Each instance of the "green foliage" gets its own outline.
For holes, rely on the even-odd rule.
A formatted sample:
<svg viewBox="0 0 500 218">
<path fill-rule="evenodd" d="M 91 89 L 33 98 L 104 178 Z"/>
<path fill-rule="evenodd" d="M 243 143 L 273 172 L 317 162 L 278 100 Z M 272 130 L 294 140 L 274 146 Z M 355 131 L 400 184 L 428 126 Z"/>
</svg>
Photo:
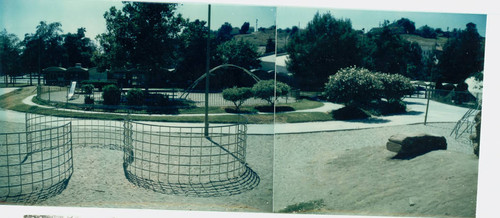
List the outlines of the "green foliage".
<svg viewBox="0 0 500 218">
<path fill-rule="evenodd" d="M 21 45 L 19 40 L 15 34 L 9 34 L 5 29 L 0 32 L 0 70 L 1 76 L 5 76 L 5 79 L 7 79 L 7 75 L 14 76 L 19 73 L 19 70 L 21 65 L 20 60 L 21 62 Z M 9 83 L 6 80 L 5 83 Z"/>
<path fill-rule="evenodd" d="M 268 38 L 266 44 L 266 48 L 265 53 L 274 52 L 275 50 L 276 45 L 275 44 L 274 40 L 272 38 Z"/>
<path fill-rule="evenodd" d="M 400 20 L 396 21 L 396 23 L 404 28 L 404 32 L 408 34 L 413 34 L 415 31 L 415 23 L 412 21 L 406 18 L 401 18 Z"/>
<path fill-rule="evenodd" d="M 289 56 L 289 61 L 287 61 L 287 67 L 289 71 L 293 73 L 296 80 L 301 89 L 316 89 L 321 86 L 327 81 L 330 74 L 342 68 L 360 64 L 362 59 L 361 55 L 362 53 L 359 45 L 360 41 L 358 37 L 358 33 L 353 29 L 350 20 L 336 19 L 329 13 L 321 15 L 317 13 L 304 30 L 297 31 L 293 34 L 291 34 L 286 49 Z"/>
<path fill-rule="evenodd" d="M 471 141 L 472 139 L 473 145 L 473 151 L 476 156 L 479 156 L 480 144 L 481 126 L 481 111 L 479 111 L 474 118 L 475 124 L 475 133 L 470 136 Z"/>
<path fill-rule="evenodd" d="M 400 101 L 394 101 L 390 102 L 381 102 L 377 112 L 381 114 L 382 115 L 401 114 L 406 112 L 406 105 L 404 102 Z"/>
<path fill-rule="evenodd" d="M 232 88 L 228 88 L 223 90 L 222 95 L 224 99 L 232 102 L 235 106 L 237 113 L 240 109 L 240 106 L 247 100 L 253 96 L 252 89 L 247 87 L 243 87 L 239 88 L 238 87 L 234 87 Z"/>
<path fill-rule="evenodd" d="M 439 61 L 438 67 L 442 82 L 457 83 L 463 82 L 467 78 L 475 73 L 483 71 L 484 57 L 484 46 L 482 38 L 477 31 L 476 25 L 468 22 L 466 30 L 458 31 L 458 36 L 455 38 L 450 38 L 444 46 L 442 54 L 438 57 Z"/>
<path fill-rule="evenodd" d="M 121 93 L 117 86 L 115 85 L 107 85 L 103 87 L 103 94 L 102 92 L 103 104 L 106 105 L 117 105 L 120 103 Z"/>
<path fill-rule="evenodd" d="M 223 23 L 217 32 L 216 40 L 221 43 L 228 41 L 232 39 L 232 37 L 231 33 L 233 28 L 231 24 L 227 22 Z"/>
<path fill-rule="evenodd" d="M 241 26 L 240 30 L 240 34 L 247 34 L 248 30 L 249 32 L 250 23 L 248 22 L 243 22 L 245 23 Z"/>
<path fill-rule="evenodd" d="M 427 25 L 424 25 L 418 29 L 416 33 L 421 36 L 425 38 L 437 38 L 437 32 L 432 28 Z"/>
<path fill-rule="evenodd" d="M 164 69 L 168 69 L 174 64 L 175 60 L 176 49 L 178 44 L 177 36 L 181 28 L 182 16 L 175 16 L 176 4 L 163 4 L 139 2 L 124 2 L 121 10 L 111 7 L 104 15 L 106 22 L 107 32 L 97 36 L 97 40 L 100 44 L 103 52 L 95 55 L 94 60 L 99 61 L 98 66 L 102 69 L 125 69 L 136 68 L 146 73 L 146 86 L 150 86 L 152 75 Z"/>
<path fill-rule="evenodd" d="M 279 211 L 279 212 L 284 213 L 298 213 L 310 211 L 320 209 L 325 206 L 324 200 L 320 199 L 322 200 L 316 200 L 305 202 L 298 203 L 296 204 L 290 205 Z"/>
<path fill-rule="evenodd" d="M 82 27 L 83 28 L 78 28 L 76 33 L 68 33 L 64 35 L 63 46 L 65 50 L 65 56 L 64 61 L 62 65 L 68 67 L 73 66 L 77 63 L 81 63 L 85 67 L 93 67 L 94 65 L 91 59 L 92 55 L 96 50 L 96 46 L 92 43 L 91 39 L 85 36 L 86 29 Z"/>
<path fill-rule="evenodd" d="M 380 98 L 380 94 L 383 90 L 383 84 L 375 74 L 365 68 L 350 67 L 341 69 L 333 75 L 329 77 L 329 81 L 325 85 L 325 89 L 324 94 L 327 99 L 331 101 L 344 104 L 347 106 L 359 106 L 366 105 L 372 101 Z"/>
<path fill-rule="evenodd" d="M 415 91 L 410 79 L 401 75 L 397 74 L 375 73 L 376 77 L 381 80 L 383 87 L 381 94 L 381 96 L 391 103 L 400 101 L 406 95 L 410 95 Z"/>
<path fill-rule="evenodd" d="M 136 88 L 131 88 L 127 93 L 127 104 L 130 105 L 138 106 L 143 105 L 145 95 L 142 89 Z"/>
<path fill-rule="evenodd" d="M 214 60 L 209 64 L 212 66 L 216 66 L 224 64 L 233 64 L 249 70 L 259 68 L 260 66 L 259 54 L 255 45 L 243 40 L 238 40 L 234 39 L 218 45 L 214 55 Z M 216 76 L 211 78 L 210 85 L 216 88 L 226 88 L 235 86 L 239 87 L 252 86 L 255 82 L 250 76 L 239 69 L 231 68 L 223 68 L 218 70 Z"/>
<path fill-rule="evenodd" d="M 278 97 L 287 95 L 290 90 L 290 87 L 286 84 L 278 81 L 270 80 L 261 80 L 252 87 L 252 91 L 254 95 L 255 98 L 259 98 L 264 100 L 268 102 L 271 106 L 274 106 L 275 102 Z"/>
<path fill-rule="evenodd" d="M 84 104 L 94 104 L 94 99 L 93 98 L 89 96 L 85 96 L 84 100 Z"/>
<path fill-rule="evenodd" d="M 82 90 L 84 94 L 92 94 L 94 89 L 94 85 L 92 84 L 84 84 L 83 86 L 82 84 L 81 90 Z"/>
<path fill-rule="evenodd" d="M 393 74 L 410 75 L 414 75 L 418 73 L 422 70 L 422 50 L 418 44 L 419 43 L 411 43 L 403 39 L 397 34 L 393 33 L 388 26 L 384 26 L 382 32 L 370 39 L 374 42 L 371 54 L 367 54 L 370 58 L 371 63 L 368 64 L 370 68 L 376 71 L 384 72 Z"/>
<path fill-rule="evenodd" d="M 176 69 L 175 78 L 171 78 L 171 80 L 181 83 L 189 80 L 194 81 L 198 78 L 205 73 L 206 67 L 206 46 L 208 33 L 209 31 L 205 21 L 196 20 L 192 22 L 188 20 L 183 23 L 183 30 L 180 36 L 181 42 L 179 49 L 179 57 L 178 62 Z M 212 49 L 215 50 L 215 45 L 212 41 Z"/>
<path fill-rule="evenodd" d="M 52 66 L 58 66 L 63 63 L 64 55 L 64 47 L 62 46 L 63 38 L 61 34 L 62 32 L 61 23 L 57 22 L 51 23 L 47 23 L 42 20 L 36 28 L 36 32 L 33 34 L 26 34 L 22 43 L 25 48 L 22 54 L 23 71 L 28 73 L 33 72 L 38 72 L 39 67 L 42 69 Z"/>
<path fill-rule="evenodd" d="M 333 118 L 336 120 L 348 120 L 365 119 L 370 117 L 370 115 L 359 107 L 351 106 L 347 106 L 333 111 L 332 114 Z"/>
</svg>

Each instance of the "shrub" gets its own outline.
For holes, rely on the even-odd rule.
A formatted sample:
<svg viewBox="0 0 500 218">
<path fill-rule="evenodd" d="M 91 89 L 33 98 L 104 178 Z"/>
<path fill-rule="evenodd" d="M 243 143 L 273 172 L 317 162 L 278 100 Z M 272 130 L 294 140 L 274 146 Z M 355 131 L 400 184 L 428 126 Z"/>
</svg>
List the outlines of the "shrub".
<svg viewBox="0 0 500 218">
<path fill-rule="evenodd" d="M 328 81 L 325 85 L 324 96 L 330 101 L 338 103 L 342 103 L 348 106 L 353 106 L 358 107 L 369 104 L 371 101 L 380 99 L 380 94 L 383 89 L 383 83 L 377 78 L 375 74 L 365 68 L 349 67 L 341 69 L 334 75 L 330 76 Z"/>
<path fill-rule="evenodd" d="M 103 87 L 103 94 L 102 92 L 103 104 L 106 105 L 117 105 L 120 103 L 121 93 L 117 86 L 115 85 L 107 85 Z"/>
<path fill-rule="evenodd" d="M 85 96 L 84 100 L 84 104 L 94 104 L 94 99 L 93 98 L 89 96 Z"/>
<path fill-rule="evenodd" d="M 168 95 L 158 94 L 149 94 L 145 97 L 146 101 L 144 103 L 151 106 L 168 106 L 170 102 L 169 99 Z"/>
<path fill-rule="evenodd" d="M 406 105 L 404 102 L 400 101 L 394 101 L 390 102 L 387 102 L 383 103 L 380 109 L 380 113 L 383 115 L 398 114 L 405 113 L 406 111 Z"/>
<path fill-rule="evenodd" d="M 130 105 L 138 106 L 143 105 L 144 99 L 145 96 L 143 91 L 141 89 L 137 88 L 132 88 L 134 89 L 130 89 L 127 93 L 127 104 Z"/>
<path fill-rule="evenodd" d="M 468 91 L 468 84 L 464 82 L 457 84 L 457 87 L 454 89 L 457 91 L 465 92 Z"/>
<path fill-rule="evenodd" d="M 479 156 L 480 143 L 481 125 L 481 111 L 479 111 L 474 118 L 474 120 L 476 123 L 474 127 L 475 127 L 476 132 L 470 136 L 471 141 L 472 139 L 473 145 L 473 151 L 476 156 Z"/>
<path fill-rule="evenodd" d="M 94 85 L 90 84 L 85 84 L 84 86 L 83 84 L 81 88 L 83 93 L 86 94 L 92 94 L 92 93 L 94 89 Z"/>
<path fill-rule="evenodd" d="M 239 112 L 241 105 L 247 100 L 253 96 L 252 89 L 247 87 L 243 87 L 239 88 L 238 87 L 234 87 L 232 88 L 228 88 L 223 90 L 222 95 L 224 99 L 232 102 L 235 106 L 236 113 L 237 112 Z"/>
<path fill-rule="evenodd" d="M 370 117 L 370 115 L 358 107 L 351 106 L 347 106 L 342 108 L 341 108 L 332 112 L 332 115 L 334 119 L 339 120 L 348 120 L 361 119 L 365 119 Z"/>
<path fill-rule="evenodd" d="M 398 102 L 406 95 L 409 95 L 413 93 L 415 89 L 411 83 L 410 79 L 404 76 L 397 74 L 376 73 L 377 78 L 381 80 L 383 87 L 381 94 L 382 97 L 386 99 L 389 103 Z"/>
<path fill-rule="evenodd" d="M 259 98 L 264 100 L 268 102 L 271 106 L 274 106 L 275 102 L 278 97 L 283 96 L 288 94 L 290 90 L 290 87 L 286 84 L 278 81 L 270 80 L 262 80 L 257 83 L 252 87 L 252 91 L 253 93 L 255 98 Z"/>
</svg>

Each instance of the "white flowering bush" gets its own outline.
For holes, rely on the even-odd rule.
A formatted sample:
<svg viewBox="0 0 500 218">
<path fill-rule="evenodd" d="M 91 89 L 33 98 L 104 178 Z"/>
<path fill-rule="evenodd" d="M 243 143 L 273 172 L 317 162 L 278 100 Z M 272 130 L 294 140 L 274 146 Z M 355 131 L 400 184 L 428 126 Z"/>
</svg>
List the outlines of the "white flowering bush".
<svg viewBox="0 0 500 218">
<path fill-rule="evenodd" d="M 383 83 L 374 73 L 364 68 L 352 67 L 340 69 L 337 73 L 329 77 L 328 81 L 325 85 L 324 96 L 330 101 L 344 104 L 347 106 L 361 107 L 370 103 L 371 101 L 380 99 L 383 88 Z"/>
</svg>

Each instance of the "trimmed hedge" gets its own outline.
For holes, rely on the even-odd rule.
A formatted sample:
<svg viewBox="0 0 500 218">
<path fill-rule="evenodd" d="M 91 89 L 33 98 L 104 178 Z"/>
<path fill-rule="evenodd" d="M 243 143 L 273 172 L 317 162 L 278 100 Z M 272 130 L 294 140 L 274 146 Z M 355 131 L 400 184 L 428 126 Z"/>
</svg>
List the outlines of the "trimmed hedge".
<svg viewBox="0 0 500 218">
<path fill-rule="evenodd" d="M 134 89 L 130 89 L 127 93 L 127 103 L 128 105 L 139 106 L 143 105 L 145 96 L 144 91 L 143 93 L 142 89 L 136 88 L 132 88 Z"/>
<path fill-rule="evenodd" d="M 103 104 L 106 105 L 117 105 L 120 103 L 121 93 L 119 89 L 116 85 L 107 85 L 103 87 L 103 94 L 102 92 Z"/>
<path fill-rule="evenodd" d="M 253 96 L 253 93 L 251 88 L 246 87 L 242 87 L 238 88 L 239 87 L 232 87 L 234 88 L 229 88 L 225 89 L 222 91 L 222 95 L 225 100 L 230 101 L 235 105 L 235 109 L 237 113 L 238 112 L 242 104 L 247 100 Z"/>
</svg>

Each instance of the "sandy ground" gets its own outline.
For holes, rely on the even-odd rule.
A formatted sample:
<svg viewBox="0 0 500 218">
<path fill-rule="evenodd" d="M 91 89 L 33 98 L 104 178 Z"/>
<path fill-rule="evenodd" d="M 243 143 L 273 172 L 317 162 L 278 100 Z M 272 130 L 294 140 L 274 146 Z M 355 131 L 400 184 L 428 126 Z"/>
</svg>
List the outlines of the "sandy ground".
<svg viewBox="0 0 500 218">
<path fill-rule="evenodd" d="M 315 213 L 370 215 L 413 216 L 438 216 L 471 217 L 475 216 L 478 168 L 478 158 L 472 154 L 472 149 L 466 137 L 457 140 L 449 136 L 454 124 L 441 124 L 397 126 L 359 130 L 298 134 L 289 134 L 277 135 L 275 147 L 274 210 L 279 211 L 290 205 L 319 200 L 324 200 L 324 207 L 308 212 Z M 447 136 L 448 150 L 435 151 L 407 160 L 391 159 L 396 154 L 386 150 L 385 143 L 392 134 L 416 132 Z"/>
<path fill-rule="evenodd" d="M 73 152 L 74 162 L 74 173 L 66 189 L 61 194 L 40 203 L 35 206 L 56 206 L 116 208 L 166 209 L 171 210 L 231 211 L 260 212 L 272 212 L 272 189 L 273 145 L 272 136 L 253 136 L 249 135 L 247 141 L 247 161 L 249 165 L 261 178 L 260 184 L 254 189 L 241 194 L 225 197 L 198 198 L 163 194 L 154 192 L 143 188 L 136 187 L 125 178 L 123 170 L 123 151 L 91 146 L 74 146 Z M 1 127 L 5 127 L 2 132 L 21 131 L 25 128 L 23 123 L 0 122 Z"/>
</svg>

